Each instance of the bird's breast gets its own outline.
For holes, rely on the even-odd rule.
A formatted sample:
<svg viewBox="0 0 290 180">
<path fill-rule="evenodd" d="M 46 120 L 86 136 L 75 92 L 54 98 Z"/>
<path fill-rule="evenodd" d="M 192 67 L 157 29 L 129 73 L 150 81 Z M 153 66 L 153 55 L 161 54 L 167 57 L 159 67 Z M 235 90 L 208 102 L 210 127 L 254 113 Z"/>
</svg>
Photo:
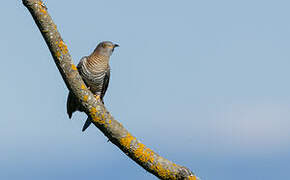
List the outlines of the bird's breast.
<svg viewBox="0 0 290 180">
<path fill-rule="evenodd" d="M 84 62 L 80 69 L 80 74 L 87 85 L 94 94 L 99 94 L 101 93 L 104 81 L 104 79 L 106 72 L 110 70 L 108 65 L 105 65 L 105 63 L 96 63 Z"/>
</svg>

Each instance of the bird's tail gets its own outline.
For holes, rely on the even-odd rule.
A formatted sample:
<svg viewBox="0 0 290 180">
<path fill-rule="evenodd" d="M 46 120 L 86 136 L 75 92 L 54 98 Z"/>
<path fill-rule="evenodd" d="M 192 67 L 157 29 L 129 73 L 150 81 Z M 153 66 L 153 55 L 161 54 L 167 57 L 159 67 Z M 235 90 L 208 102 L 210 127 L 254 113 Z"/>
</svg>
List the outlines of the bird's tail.
<svg viewBox="0 0 290 180">
<path fill-rule="evenodd" d="M 78 110 L 79 110 L 79 107 L 80 105 L 78 101 L 72 92 L 69 92 L 69 94 L 67 100 L 67 113 L 69 117 L 70 118 L 71 118 L 73 113 Z"/>
<path fill-rule="evenodd" d="M 77 99 L 72 92 L 69 92 L 69 94 L 67 100 L 67 113 L 69 117 L 70 118 L 71 118 L 73 113 L 78 110 L 81 111 L 82 111 L 83 107 L 82 109 L 81 106 Z M 89 116 L 86 121 L 82 129 L 82 131 L 84 131 L 89 127 L 92 122 L 91 117 Z"/>
<path fill-rule="evenodd" d="M 83 132 L 89 127 L 92 122 L 92 120 L 90 116 L 89 115 L 82 129 Z"/>
</svg>

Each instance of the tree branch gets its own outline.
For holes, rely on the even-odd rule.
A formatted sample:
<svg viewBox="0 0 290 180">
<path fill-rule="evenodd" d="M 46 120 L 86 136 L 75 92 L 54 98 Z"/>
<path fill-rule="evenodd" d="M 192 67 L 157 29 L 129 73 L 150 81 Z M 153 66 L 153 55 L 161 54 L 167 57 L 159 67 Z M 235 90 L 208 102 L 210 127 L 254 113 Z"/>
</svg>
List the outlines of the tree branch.
<svg viewBox="0 0 290 180">
<path fill-rule="evenodd" d="M 188 169 L 186 167 L 180 166 L 160 156 L 144 145 L 127 131 L 119 122 L 114 119 L 101 102 L 100 99 L 95 99 L 90 90 L 89 91 L 78 72 L 76 67 L 73 63 L 72 58 L 68 51 L 68 49 L 61 37 L 55 25 L 47 11 L 46 7 L 41 0 L 23 0 L 23 4 L 27 7 L 41 32 L 46 42 L 58 69 L 69 90 L 73 92 L 85 109 L 86 114 L 92 117 L 94 125 L 98 128 L 108 137 L 110 141 L 118 147 L 128 156 L 145 169 L 161 179 L 184 179 L 197 180 L 198 178 Z"/>
</svg>

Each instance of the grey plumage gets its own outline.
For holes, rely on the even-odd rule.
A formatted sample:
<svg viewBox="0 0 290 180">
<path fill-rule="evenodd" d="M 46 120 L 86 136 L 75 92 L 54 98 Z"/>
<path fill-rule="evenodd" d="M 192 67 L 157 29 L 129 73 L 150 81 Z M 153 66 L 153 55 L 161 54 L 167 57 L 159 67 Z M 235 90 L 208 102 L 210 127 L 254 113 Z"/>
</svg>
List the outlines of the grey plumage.
<svg viewBox="0 0 290 180">
<path fill-rule="evenodd" d="M 101 101 L 104 103 L 103 98 L 105 94 L 108 87 L 110 76 L 110 71 L 109 60 L 111 55 L 114 50 L 114 48 L 120 46 L 109 41 L 104 41 L 99 44 L 95 49 L 91 55 L 82 58 L 78 64 L 77 68 L 81 76 L 86 84 L 90 89 L 94 95 L 100 96 Z M 67 103 L 67 112 L 70 119 L 75 111 L 83 111 L 82 107 L 71 91 L 68 96 Z M 84 123 L 83 132 L 91 124 L 91 120 L 89 116 L 85 124 Z"/>
</svg>

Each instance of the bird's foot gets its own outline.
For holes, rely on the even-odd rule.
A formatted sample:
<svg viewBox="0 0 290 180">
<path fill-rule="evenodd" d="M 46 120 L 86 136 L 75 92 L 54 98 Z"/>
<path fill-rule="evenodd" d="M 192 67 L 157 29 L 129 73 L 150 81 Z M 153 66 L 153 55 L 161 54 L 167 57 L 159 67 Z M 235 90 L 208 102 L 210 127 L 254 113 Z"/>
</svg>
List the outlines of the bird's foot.
<svg viewBox="0 0 290 180">
<path fill-rule="evenodd" d="M 96 100 L 100 99 L 100 95 L 94 95 L 94 96 Z"/>
</svg>

